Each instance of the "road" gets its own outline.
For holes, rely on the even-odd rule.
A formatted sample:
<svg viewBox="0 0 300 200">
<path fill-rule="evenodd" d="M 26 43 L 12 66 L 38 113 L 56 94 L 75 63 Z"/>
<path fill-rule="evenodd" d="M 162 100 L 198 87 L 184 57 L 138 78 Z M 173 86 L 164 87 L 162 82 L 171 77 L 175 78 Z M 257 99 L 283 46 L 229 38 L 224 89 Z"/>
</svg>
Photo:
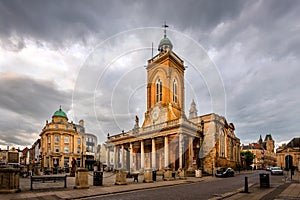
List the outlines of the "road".
<svg viewBox="0 0 300 200">
<path fill-rule="evenodd" d="M 223 178 L 214 178 L 210 179 L 200 182 L 160 188 L 151 189 L 139 191 L 134 191 L 123 193 L 102 196 L 89 198 L 89 199 L 114 200 L 137 200 L 170 199 L 182 199 L 186 200 L 193 199 L 208 199 L 217 195 L 226 193 L 231 192 L 244 187 L 245 176 L 247 176 L 249 185 L 259 183 L 259 173 L 265 173 L 265 171 L 256 171 L 252 173 L 235 174 L 235 177 Z M 275 184 L 282 181 L 283 176 L 270 176 L 270 182 Z"/>
</svg>

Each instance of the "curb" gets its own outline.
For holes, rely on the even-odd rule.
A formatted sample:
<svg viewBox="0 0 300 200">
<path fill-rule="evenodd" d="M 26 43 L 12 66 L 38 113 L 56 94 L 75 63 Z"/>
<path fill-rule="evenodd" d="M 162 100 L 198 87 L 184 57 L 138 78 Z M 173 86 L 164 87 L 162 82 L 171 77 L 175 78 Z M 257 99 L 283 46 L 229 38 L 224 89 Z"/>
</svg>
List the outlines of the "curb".
<svg viewBox="0 0 300 200">
<path fill-rule="evenodd" d="M 244 191 L 244 187 L 242 187 L 234 191 L 225 193 L 223 194 L 221 194 L 216 197 L 211 198 L 208 200 L 217 200 L 227 198 L 239 193 L 242 193 Z M 249 183 L 248 188 L 249 188 L 255 185 L 254 183 L 250 184 Z"/>
</svg>

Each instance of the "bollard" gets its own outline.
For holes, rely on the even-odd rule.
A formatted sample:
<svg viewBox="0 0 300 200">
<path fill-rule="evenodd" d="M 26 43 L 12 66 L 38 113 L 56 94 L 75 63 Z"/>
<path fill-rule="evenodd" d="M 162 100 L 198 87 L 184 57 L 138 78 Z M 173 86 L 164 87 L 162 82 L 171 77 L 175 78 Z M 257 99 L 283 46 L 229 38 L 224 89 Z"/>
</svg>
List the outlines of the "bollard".
<svg viewBox="0 0 300 200">
<path fill-rule="evenodd" d="M 248 177 L 245 177 L 245 181 L 244 190 L 245 193 L 248 193 Z"/>
</svg>

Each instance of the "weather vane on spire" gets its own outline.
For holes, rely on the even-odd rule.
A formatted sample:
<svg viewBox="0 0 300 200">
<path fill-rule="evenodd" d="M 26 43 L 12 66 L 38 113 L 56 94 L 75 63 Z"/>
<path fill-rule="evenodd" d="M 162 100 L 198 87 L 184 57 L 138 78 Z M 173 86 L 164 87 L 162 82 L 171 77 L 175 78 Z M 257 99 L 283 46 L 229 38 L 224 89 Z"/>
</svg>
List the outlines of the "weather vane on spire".
<svg viewBox="0 0 300 200">
<path fill-rule="evenodd" d="M 166 38 L 166 31 L 167 27 L 170 27 L 166 24 L 166 20 L 162 26 L 164 29 L 164 38 Z"/>
</svg>

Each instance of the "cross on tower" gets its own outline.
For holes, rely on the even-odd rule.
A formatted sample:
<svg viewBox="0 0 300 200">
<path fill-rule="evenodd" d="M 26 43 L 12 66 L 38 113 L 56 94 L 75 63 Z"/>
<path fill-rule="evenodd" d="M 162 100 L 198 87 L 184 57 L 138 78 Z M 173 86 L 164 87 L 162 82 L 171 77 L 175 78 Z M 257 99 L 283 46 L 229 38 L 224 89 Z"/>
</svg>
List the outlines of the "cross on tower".
<svg viewBox="0 0 300 200">
<path fill-rule="evenodd" d="M 164 29 L 164 38 L 166 38 L 166 30 L 169 26 L 166 24 L 166 20 L 165 22 L 162 26 Z"/>
</svg>

